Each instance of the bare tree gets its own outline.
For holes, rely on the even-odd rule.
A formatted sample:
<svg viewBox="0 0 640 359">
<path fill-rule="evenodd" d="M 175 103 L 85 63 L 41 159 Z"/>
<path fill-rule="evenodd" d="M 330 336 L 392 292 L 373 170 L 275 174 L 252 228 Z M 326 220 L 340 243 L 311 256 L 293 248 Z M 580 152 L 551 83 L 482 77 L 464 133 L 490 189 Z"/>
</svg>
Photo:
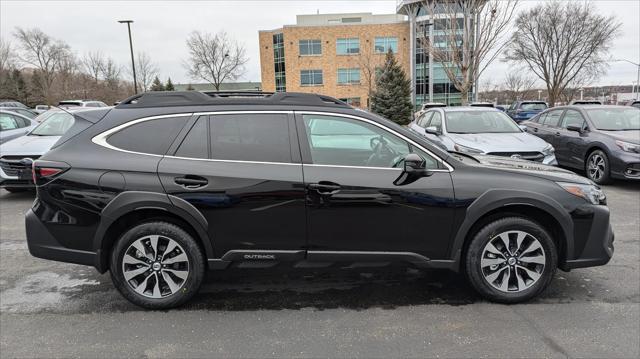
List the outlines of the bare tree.
<svg viewBox="0 0 640 359">
<path fill-rule="evenodd" d="M 39 81 L 37 82 L 41 87 L 41 91 L 49 103 L 52 97 L 51 90 L 56 74 L 61 59 L 65 57 L 70 50 L 69 46 L 65 43 L 59 40 L 54 39 L 37 28 L 27 29 L 16 27 L 14 35 L 18 41 L 22 50 L 19 55 L 19 60 L 36 67 L 39 73 Z"/>
<path fill-rule="evenodd" d="M 375 61 L 379 58 L 382 60 L 382 57 L 376 57 L 371 48 L 367 50 L 362 52 L 358 58 L 358 63 L 360 68 L 362 72 L 361 80 L 363 85 L 367 87 L 367 104 L 366 102 L 367 109 L 371 110 L 371 98 L 375 90 L 376 82 L 376 73 L 381 65 L 382 65 L 382 61 Z"/>
<path fill-rule="evenodd" d="M 533 88 L 535 86 L 536 78 L 524 75 L 521 71 L 517 71 L 515 68 L 512 72 L 508 73 L 504 81 L 504 88 L 509 96 L 509 100 L 514 101 L 520 100 L 525 98 Z"/>
<path fill-rule="evenodd" d="M 203 33 L 196 31 L 191 33 L 186 42 L 189 52 L 189 57 L 184 64 L 189 76 L 195 79 L 202 79 L 210 83 L 219 91 L 221 84 L 228 81 L 234 81 L 243 75 L 245 71 L 245 65 L 248 61 L 246 55 L 244 46 L 229 38 L 226 32 L 222 31 L 216 34 Z"/>
<path fill-rule="evenodd" d="M 146 53 L 142 52 L 137 54 L 136 67 L 137 76 L 139 83 L 142 88 L 143 92 L 147 92 L 149 88 L 155 77 L 157 77 L 159 73 L 157 66 L 152 62 L 150 56 Z"/>
<path fill-rule="evenodd" d="M 120 79 L 121 70 L 121 66 L 116 63 L 111 57 L 105 59 L 105 60 L 101 69 L 101 73 L 103 78 L 107 85 L 107 86 L 112 87 L 117 86 Z"/>
<path fill-rule="evenodd" d="M 516 29 L 512 36 L 507 49 L 507 59 L 525 64 L 536 76 L 544 81 L 547 88 L 549 105 L 553 106 L 559 99 L 562 92 L 585 71 L 598 75 L 607 66 L 606 57 L 613 41 L 618 35 L 621 24 L 613 16 L 609 17 L 598 14 L 593 6 L 588 2 L 583 3 L 573 2 L 555 2 L 541 4 L 519 14 L 516 20 Z"/>
<path fill-rule="evenodd" d="M 59 81 L 61 93 L 64 97 L 71 96 L 76 96 L 74 89 L 73 81 L 77 72 L 79 67 L 77 59 L 75 55 L 71 51 L 67 51 L 62 53 L 58 62 L 57 70 L 57 74 Z"/>
<path fill-rule="evenodd" d="M 100 78 L 104 64 L 105 60 L 103 54 L 99 51 L 94 52 L 89 52 L 85 54 L 81 61 L 84 71 L 91 76 L 91 77 L 96 85 Z"/>
<path fill-rule="evenodd" d="M 499 56 L 506 45 L 502 38 L 508 28 L 519 0 L 452 0 L 439 2 L 425 0 L 424 5 L 428 10 L 431 18 L 433 29 L 437 32 L 444 31 L 444 36 L 436 35 L 435 42 L 426 41 L 425 47 L 435 61 L 441 64 L 450 82 L 461 92 L 463 106 L 468 103 L 468 95 L 479 77 L 489 65 Z"/>
<path fill-rule="evenodd" d="M 15 53 L 14 53 L 10 42 L 0 37 L 0 73 L 4 73 L 6 71 L 11 71 L 15 66 Z"/>
</svg>

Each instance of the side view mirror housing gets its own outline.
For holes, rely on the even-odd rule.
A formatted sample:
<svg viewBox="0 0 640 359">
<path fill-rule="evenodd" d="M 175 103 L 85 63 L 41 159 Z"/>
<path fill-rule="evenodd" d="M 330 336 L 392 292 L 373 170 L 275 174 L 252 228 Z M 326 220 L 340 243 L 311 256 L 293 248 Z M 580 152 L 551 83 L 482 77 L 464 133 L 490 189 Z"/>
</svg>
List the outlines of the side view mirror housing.
<svg viewBox="0 0 640 359">
<path fill-rule="evenodd" d="M 583 132 L 583 130 L 581 126 L 573 125 L 569 125 L 565 128 L 567 128 L 567 130 L 576 132 L 581 133 Z"/>
<path fill-rule="evenodd" d="M 431 126 L 426 128 L 425 127 L 425 131 L 430 134 L 436 135 L 440 135 L 441 133 L 442 132 L 435 127 Z"/>
<path fill-rule="evenodd" d="M 414 153 L 410 153 L 405 156 L 404 161 L 404 168 L 402 172 L 398 178 L 393 182 L 394 185 L 399 186 L 406 185 L 414 182 L 422 177 L 427 177 L 432 175 L 433 173 L 426 168 L 426 161 L 419 155 Z"/>
</svg>

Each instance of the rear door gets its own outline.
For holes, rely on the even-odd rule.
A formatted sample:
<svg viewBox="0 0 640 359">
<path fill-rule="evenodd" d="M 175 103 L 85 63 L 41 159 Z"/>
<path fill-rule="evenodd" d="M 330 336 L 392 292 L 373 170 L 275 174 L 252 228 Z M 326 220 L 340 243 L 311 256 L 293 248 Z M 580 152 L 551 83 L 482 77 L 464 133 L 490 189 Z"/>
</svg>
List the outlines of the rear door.
<svg viewBox="0 0 640 359">
<path fill-rule="evenodd" d="M 179 145 L 159 162 L 158 173 L 168 194 L 182 198 L 197 208 L 208 221 L 209 233 L 216 255 L 221 256 L 232 250 L 285 250 L 289 251 L 302 250 L 306 242 L 304 190 L 299 148 L 292 114 L 285 112 L 227 112 L 199 116 Z"/>
<path fill-rule="evenodd" d="M 560 120 L 564 111 L 563 109 L 559 109 L 555 110 L 552 110 L 547 113 L 542 122 L 538 129 L 538 131 L 536 134 L 547 142 L 553 144 L 555 140 L 556 135 Z"/>
</svg>

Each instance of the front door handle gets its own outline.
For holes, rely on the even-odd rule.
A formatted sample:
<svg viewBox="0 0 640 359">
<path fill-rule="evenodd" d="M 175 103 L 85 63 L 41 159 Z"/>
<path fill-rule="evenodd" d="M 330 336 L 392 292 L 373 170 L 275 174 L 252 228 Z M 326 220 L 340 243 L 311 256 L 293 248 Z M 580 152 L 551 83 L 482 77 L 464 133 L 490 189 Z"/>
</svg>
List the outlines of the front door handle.
<svg viewBox="0 0 640 359">
<path fill-rule="evenodd" d="M 340 191 L 341 187 L 339 184 L 327 181 L 321 181 L 318 183 L 311 183 L 307 185 L 307 189 L 314 190 L 321 194 L 326 194 L 328 195 L 337 193 Z"/>
<path fill-rule="evenodd" d="M 561 136 L 561 133 L 560 132 L 556 132 L 555 135 L 557 136 Z"/>
<path fill-rule="evenodd" d="M 534 132 L 538 132 L 538 128 L 534 128 L 536 127 L 533 128 Z"/>
<path fill-rule="evenodd" d="M 174 178 L 174 182 L 177 184 L 182 186 L 186 188 L 197 188 L 205 186 L 208 184 L 208 180 L 206 178 L 199 176 L 192 175 L 188 175 L 184 177 L 178 177 Z"/>
</svg>

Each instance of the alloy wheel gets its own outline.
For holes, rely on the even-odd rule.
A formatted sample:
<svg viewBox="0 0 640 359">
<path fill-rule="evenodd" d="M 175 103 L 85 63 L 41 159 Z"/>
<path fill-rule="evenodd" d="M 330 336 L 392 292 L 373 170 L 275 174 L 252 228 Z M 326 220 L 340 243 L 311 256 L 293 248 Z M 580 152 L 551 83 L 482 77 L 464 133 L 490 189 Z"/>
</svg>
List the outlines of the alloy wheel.
<svg viewBox="0 0 640 359">
<path fill-rule="evenodd" d="M 596 153 L 592 155 L 589 159 L 587 171 L 589 176 L 592 180 L 597 181 L 601 180 L 605 172 L 606 166 L 605 160 L 601 155 Z"/>
<path fill-rule="evenodd" d="M 165 236 L 157 235 L 149 235 L 140 238 L 131 243 L 125 252 L 122 261 L 122 272 L 125 280 L 136 293 L 149 298 L 159 299 L 172 295 L 182 288 L 189 275 L 189 260 L 183 248 L 174 240 Z"/>
<path fill-rule="evenodd" d="M 509 293 L 520 292 L 534 285 L 542 276 L 545 267 L 546 259 L 545 252 L 539 240 L 529 233 L 522 231 L 507 231 L 499 234 L 489 240 L 483 249 L 480 264 L 483 277 L 491 286 L 500 291 Z"/>
</svg>

